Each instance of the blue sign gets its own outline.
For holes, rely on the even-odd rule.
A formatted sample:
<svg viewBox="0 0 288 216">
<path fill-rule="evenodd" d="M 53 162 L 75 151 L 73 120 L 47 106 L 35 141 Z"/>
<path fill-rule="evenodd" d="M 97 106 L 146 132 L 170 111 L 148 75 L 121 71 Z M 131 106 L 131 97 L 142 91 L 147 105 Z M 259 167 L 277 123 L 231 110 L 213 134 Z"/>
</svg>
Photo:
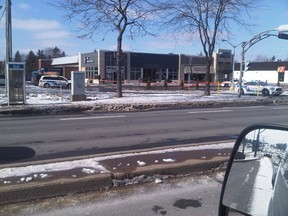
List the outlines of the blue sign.
<svg viewBox="0 0 288 216">
<path fill-rule="evenodd" d="M 24 63 L 8 63 L 8 68 L 11 69 L 23 69 L 24 71 Z"/>
</svg>

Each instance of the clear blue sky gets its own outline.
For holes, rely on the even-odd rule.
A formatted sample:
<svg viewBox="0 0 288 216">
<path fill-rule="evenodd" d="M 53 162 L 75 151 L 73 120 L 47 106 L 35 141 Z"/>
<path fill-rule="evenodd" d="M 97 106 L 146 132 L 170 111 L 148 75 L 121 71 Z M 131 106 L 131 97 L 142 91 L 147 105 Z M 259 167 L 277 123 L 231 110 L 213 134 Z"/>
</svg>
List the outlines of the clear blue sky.
<svg viewBox="0 0 288 216">
<path fill-rule="evenodd" d="M 81 40 L 73 37 L 75 24 L 65 22 L 60 11 L 46 4 L 47 0 L 12 0 L 12 26 L 13 30 L 12 34 L 13 40 L 13 57 L 17 49 L 20 53 L 27 54 L 31 49 L 36 53 L 38 49 L 44 49 L 48 47 L 58 47 L 69 55 L 76 55 L 80 52 L 91 52 L 96 49 L 116 50 L 116 36 L 111 34 L 102 41 L 102 37 L 96 37 L 92 40 Z M 282 0 L 272 1 L 270 0 L 262 0 L 264 8 L 255 10 L 252 19 L 247 21 L 257 25 L 248 32 L 240 32 L 239 28 L 232 29 L 233 35 L 228 40 L 233 44 L 239 44 L 240 42 L 249 40 L 255 35 L 261 32 L 269 29 L 273 29 L 283 24 L 288 24 L 288 0 Z M 191 42 L 186 40 L 176 41 L 163 35 L 158 39 L 149 37 L 137 38 L 133 41 L 125 39 L 123 43 L 123 47 L 125 51 L 132 51 L 158 53 L 171 53 L 196 54 L 200 53 L 202 49 L 198 41 Z M 246 53 L 246 60 L 253 60 L 259 55 L 271 58 L 274 54 L 277 59 L 288 59 L 288 41 L 282 40 L 275 37 L 271 37 L 255 45 Z M 5 16 L 1 18 L 0 33 L 0 60 L 4 59 L 5 53 Z M 228 49 L 232 48 L 227 43 L 218 41 L 216 45 L 216 49 L 221 48 Z M 236 50 L 236 59 L 240 60 L 240 45 Z M 5 5 L 5 0 L 0 0 L 0 5 Z M 0 15 L 4 11 L 1 8 Z"/>
</svg>

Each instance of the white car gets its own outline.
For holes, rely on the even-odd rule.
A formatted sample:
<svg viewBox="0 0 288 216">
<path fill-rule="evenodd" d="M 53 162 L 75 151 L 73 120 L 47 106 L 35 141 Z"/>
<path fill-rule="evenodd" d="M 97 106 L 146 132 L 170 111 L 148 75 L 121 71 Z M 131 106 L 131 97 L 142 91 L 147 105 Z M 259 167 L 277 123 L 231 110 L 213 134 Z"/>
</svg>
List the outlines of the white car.
<svg viewBox="0 0 288 216">
<path fill-rule="evenodd" d="M 224 87 L 228 87 L 238 85 L 236 84 L 240 81 L 237 79 L 236 79 L 229 81 L 225 81 L 221 82 L 220 86 Z"/>
<path fill-rule="evenodd" d="M 283 93 L 283 91 L 282 87 L 278 86 L 270 85 L 269 83 L 260 81 L 251 81 L 249 82 L 245 82 L 241 87 L 241 94 L 250 94 L 266 96 L 273 95 L 279 95 Z M 238 85 L 235 89 L 235 91 L 239 92 L 239 88 Z"/>
<path fill-rule="evenodd" d="M 38 86 L 46 88 L 55 87 L 65 87 L 70 88 L 71 86 L 71 81 L 62 76 L 49 75 L 45 75 L 40 78 Z"/>
</svg>

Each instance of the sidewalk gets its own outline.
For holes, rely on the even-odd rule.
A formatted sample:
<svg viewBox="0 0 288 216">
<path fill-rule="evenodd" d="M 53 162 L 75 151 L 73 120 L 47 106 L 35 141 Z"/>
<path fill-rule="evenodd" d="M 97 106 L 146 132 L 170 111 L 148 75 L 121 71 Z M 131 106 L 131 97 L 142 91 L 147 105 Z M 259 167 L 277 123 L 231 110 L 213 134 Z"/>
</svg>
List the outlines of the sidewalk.
<svg viewBox="0 0 288 216">
<path fill-rule="evenodd" d="M 207 143 L 185 146 L 174 148 L 159 149 L 134 153 L 124 153 L 115 155 L 97 156 L 82 159 L 80 158 L 67 159 L 64 161 L 39 161 L 36 163 L 0 165 L 0 204 L 4 204 L 58 196 L 65 195 L 69 193 L 78 193 L 97 190 L 103 190 L 111 188 L 144 182 L 153 182 L 160 183 L 166 178 L 178 175 L 189 174 L 193 174 L 221 168 L 221 164 L 227 161 L 234 143 L 234 141 L 223 143 Z"/>
</svg>

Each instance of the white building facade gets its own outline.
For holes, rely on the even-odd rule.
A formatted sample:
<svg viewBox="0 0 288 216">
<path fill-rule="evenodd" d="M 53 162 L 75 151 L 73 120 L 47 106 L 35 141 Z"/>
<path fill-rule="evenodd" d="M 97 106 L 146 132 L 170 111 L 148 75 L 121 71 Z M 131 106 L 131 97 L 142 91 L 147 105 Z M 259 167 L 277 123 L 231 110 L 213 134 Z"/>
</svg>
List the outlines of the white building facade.
<svg viewBox="0 0 288 216">
<path fill-rule="evenodd" d="M 244 69 L 243 75 L 242 79 L 246 81 L 257 80 L 259 80 L 273 84 L 283 84 L 288 85 L 288 61 L 279 61 L 275 62 L 250 62 Z M 239 79 L 240 75 L 240 63 L 236 63 L 235 66 L 234 74 L 234 78 Z"/>
</svg>

